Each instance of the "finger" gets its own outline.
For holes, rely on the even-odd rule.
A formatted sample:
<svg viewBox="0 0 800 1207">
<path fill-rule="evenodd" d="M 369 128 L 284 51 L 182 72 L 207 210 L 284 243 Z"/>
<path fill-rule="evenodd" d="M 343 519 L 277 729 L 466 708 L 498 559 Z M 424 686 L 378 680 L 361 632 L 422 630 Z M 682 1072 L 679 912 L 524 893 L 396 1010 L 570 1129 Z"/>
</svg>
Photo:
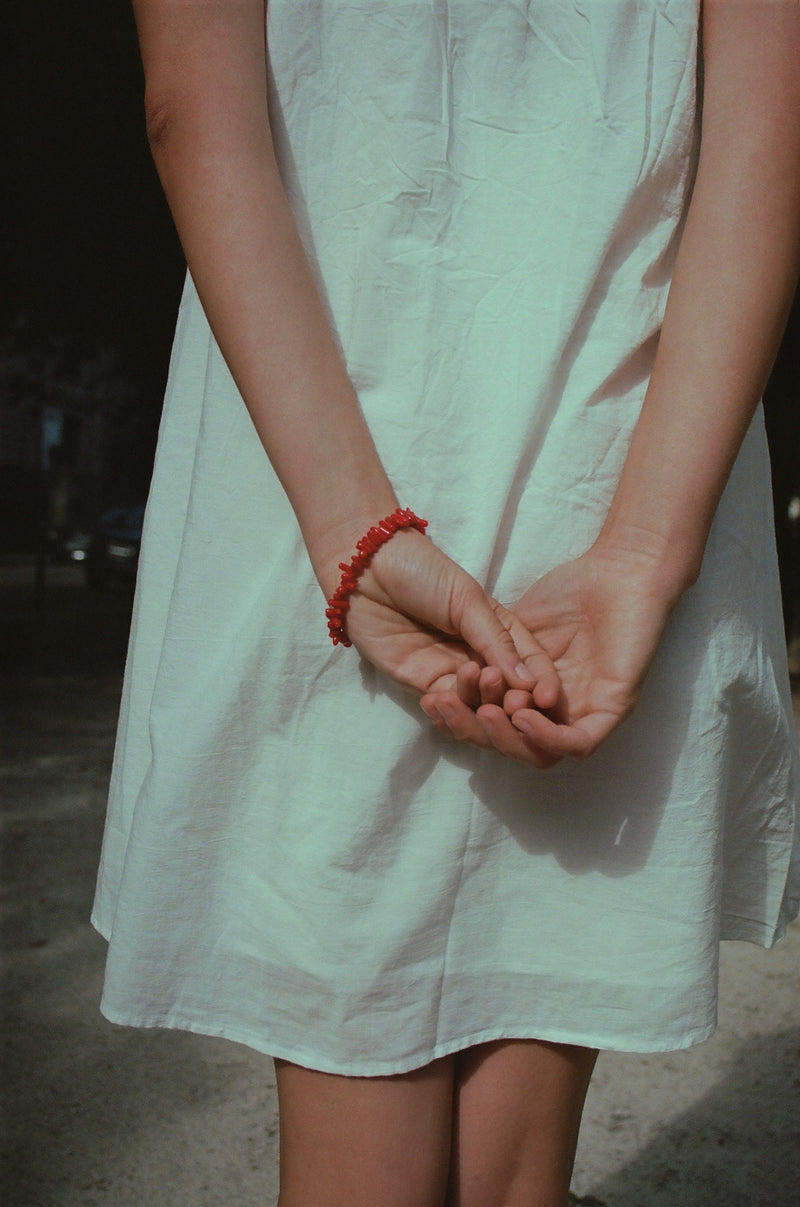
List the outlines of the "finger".
<svg viewBox="0 0 800 1207">
<path fill-rule="evenodd" d="M 462 638 L 479 656 L 483 663 L 498 668 L 508 686 L 532 691 L 537 681 L 536 675 L 532 674 L 522 653 L 517 648 L 511 633 L 511 614 L 495 601 L 490 601 L 474 580 L 469 579 L 458 601 L 453 603 L 453 615 Z M 526 639 L 528 652 L 533 639 L 519 620 L 515 622 L 521 639 Z"/>
<path fill-rule="evenodd" d="M 433 709 L 449 734 L 458 740 L 467 742 L 487 751 L 491 748 L 491 744 L 473 710 L 466 706 L 454 692 L 442 692 L 423 697 L 426 713 L 428 707 Z"/>
<path fill-rule="evenodd" d="M 506 689 L 505 682 L 501 673 L 496 667 L 488 666 L 480 670 L 479 685 L 479 704 L 487 705 L 491 704 L 502 706 L 503 699 Z M 520 692 L 521 696 L 525 694 Z"/>
<path fill-rule="evenodd" d="M 516 712 L 525 709 L 532 709 L 534 706 L 533 696 L 531 692 L 514 689 L 510 689 L 505 692 L 502 703 L 502 707 L 508 716 L 512 716 Z"/>
<path fill-rule="evenodd" d="M 539 749 L 514 728 L 499 706 L 482 706 L 477 714 L 467 707 L 455 692 L 435 692 L 422 698 L 421 705 L 439 731 L 484 750 L 490 750 L 540 770 L 548 769 L 560 761 L 561 756 Z"/>
<path fill-rule="evenodd" d="M 476 662 L 470 661 L 459 667 L 456 677 L 456 691 L 458 696 L 465 705 L 474 711 L 480 706 L 481 700 L 480 686 L 481 668 Z"/>
<path fill-rule="evenodd" d="M 511 717 L 512 725 L 540 750 L 562 757 L 587 758 L 601 745 L 620 722 L 621 718 L 617 714 L 601 711 L 588 714 L 571 724 L 555 722 L 538 711 L 522 709 Z"/>
<path fill-rule="evenodd" d="M 469 662 L 460 667 L 456 677 L 456 687 L 457 693 L 462 702 L 474 711 L 483 704 L 502 704 L 506 689 L 505 680 L 497 667 L 480 667 L 476 662 Z M 529 707 L 532 701 L 531 693 L 520 690 L 516 690 L 517 708 Z"/>
<path fill-rule="evenodd" d="M 449 734 L 449 729 L 444 719 L 439 712 L 435 704 L 431 702 L 430 697 L 423 697 L 420 701 L 420 705 L 426 716 L 441 733 Z"/>
<path fill-rule="evenodd" d="M 512 725 L 510 720 L 499 706 L 484 706 L 477 712 L 477 718 L 494 750 L 503 755 L 525 763 L 539 770 L 546 770 L 558 763 L 562 756 L 538 748 Z"/>
<path fill-rule="evenodd" d="M 535 704 L 538 708 L 547 709 L 554 707 L 558 701 L 561 693 L 561 683 L 551 658 L 534 636 L 514 613 L 499 603 L 495 603 L 495 609 L 499 618 L 508 629 L 530 681 L 530 688 Z M 508 687 L 519 687 L 509 680 Z"/>
</svg>

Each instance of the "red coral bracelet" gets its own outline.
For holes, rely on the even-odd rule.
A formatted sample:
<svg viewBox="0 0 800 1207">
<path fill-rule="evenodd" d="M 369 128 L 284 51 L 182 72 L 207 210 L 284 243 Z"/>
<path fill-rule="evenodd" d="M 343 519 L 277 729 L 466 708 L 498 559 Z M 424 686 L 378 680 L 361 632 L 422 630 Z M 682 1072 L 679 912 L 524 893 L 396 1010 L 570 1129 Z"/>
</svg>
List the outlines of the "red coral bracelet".
<svg viewBox="0 0 800 1207">
<path fill-rule="evenodd" d="M 333 644 L 349 648 L 352 644 L 346 635 L 346 615 L 350 605 L 349 598 L 357 586 L 357 580 L 379 548 L 388 541 L 399 529 L 414 528 L 423 534 L 429 522 L 418 517 L 409 509 L 399 508 L 374 526 L 356 544 L 357 551 L 349 563 L 340 562 L 339 567 L 343 572 L 339 587 L 329 600 L 325 614 L 328 619 L 328 630 Z"/>
</svg>

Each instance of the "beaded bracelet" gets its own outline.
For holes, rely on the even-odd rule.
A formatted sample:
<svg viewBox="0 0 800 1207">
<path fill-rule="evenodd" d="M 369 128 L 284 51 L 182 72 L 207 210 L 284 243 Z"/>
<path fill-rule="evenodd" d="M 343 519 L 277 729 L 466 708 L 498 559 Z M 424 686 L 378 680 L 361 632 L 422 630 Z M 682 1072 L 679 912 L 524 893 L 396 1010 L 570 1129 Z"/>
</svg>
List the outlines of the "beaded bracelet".
<svg viewBox="0 0 800 1207">
<path fill-rule="evenodd" d="M 429 522 L 418 517 L 409 509 L 400 508 L 374 526 L 356 544 L 357 551 L 349 563 L 338 563 L 343 573 L 339 587 L 329 600 L 325 614 L 328 619 L 328 630 L 333 644 L 348 648 L 352 645 L 346 634 L 346 614 L 350 605 L 349 597 L 357 587 L 357 580 L 379 548 L 388 541 L 401 528 L 414 528 L 423 534 Z"/>
</svg>

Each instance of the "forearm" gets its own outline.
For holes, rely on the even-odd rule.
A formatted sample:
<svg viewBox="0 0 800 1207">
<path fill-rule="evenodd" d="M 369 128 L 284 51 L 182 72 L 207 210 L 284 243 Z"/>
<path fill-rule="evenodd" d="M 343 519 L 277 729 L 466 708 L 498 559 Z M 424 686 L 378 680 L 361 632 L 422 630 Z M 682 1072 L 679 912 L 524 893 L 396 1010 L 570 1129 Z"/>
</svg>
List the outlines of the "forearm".
<svg viewBox="0 0 800 1207">
<path fill-rule="evenodd" d="M 800 7 L 795 0 L 708 0 L 705 6 L 706 89 L 698 173 L 673 278 L 651 380 L 617 490 L 596 547 L 600 550 L 644 555 L 675 599 L 697 577 L 714 512 L 773 363 L 796 281 L 800 245 Z"/>
<path fill-rule="evenodd" d="M 263 3 L 253 0 L 224 4 L 138 0 L 137 11 L 147 82 L 148 130 L 154 157 L 196 287 L 217 340 L 269 456 L 293 506 L 317 573 L 327 591 L 337 578 L 336 564 L 358 535 L 397 505 L 394 493 L 378 457 L 335 342 L 278 174 L 267 117 Z"/>
</svg>

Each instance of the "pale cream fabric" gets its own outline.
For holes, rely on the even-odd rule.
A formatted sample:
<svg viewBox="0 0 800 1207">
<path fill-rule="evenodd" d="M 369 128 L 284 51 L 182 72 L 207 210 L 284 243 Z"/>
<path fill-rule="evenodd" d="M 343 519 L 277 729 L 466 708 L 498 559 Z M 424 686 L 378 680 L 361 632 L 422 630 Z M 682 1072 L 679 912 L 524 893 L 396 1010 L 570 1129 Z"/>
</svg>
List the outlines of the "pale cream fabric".
<svg viewBox="0 0 800 1207">
<path fill-rule="evenodd" d="M 750 430 L 714 524 L 701 577 L 675 611 L 637 712 L 593 758 L 542 774 L 450 742 L 355 653 L 328 644 L 321 599 L 290 511 L 221 358 L 189 280 L 182 305 L 147 522 L 94 923 L 112 940 L 103 1008 L 113 1021 L 220 1034 L 319 1069 L 364 1074 L 399 1072 L 475 1042 L 503 1036 L 534 1036 L 620 1049 L 657 1050 L 688 1046 L 714 1029 L 719 937 L 771 944 L 797 909 L 797 887 L 786 890 L 799 782 L 780 616 L 762 415 Z M 646 386 L 695 158 L 697 0 L 271 0 L 268 13 L 273 122 L 287 186 L 362 405 L 401 501 L 430 519 L 430 536 L 507 602 L 543 572 L 588 547 L 608 506 Z"/>
</svg>

